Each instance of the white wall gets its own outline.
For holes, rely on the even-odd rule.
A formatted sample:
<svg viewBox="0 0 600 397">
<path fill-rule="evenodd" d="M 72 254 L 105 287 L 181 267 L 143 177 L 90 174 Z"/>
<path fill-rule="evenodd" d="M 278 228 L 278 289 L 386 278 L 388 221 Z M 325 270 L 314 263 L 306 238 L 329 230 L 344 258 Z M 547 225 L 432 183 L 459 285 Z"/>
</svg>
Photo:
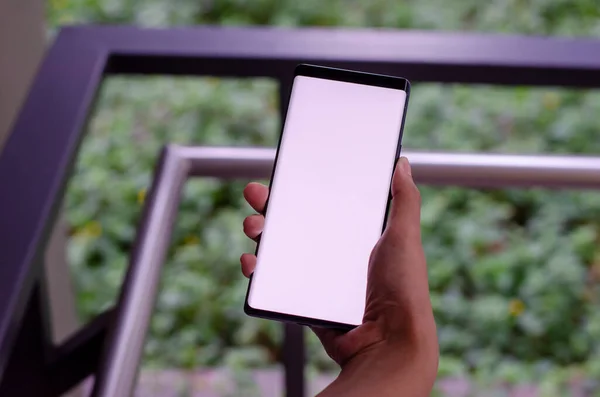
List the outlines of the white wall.
<svg viewBox="0 0 600 397">
<path fill-rule="evenodd" d="M 0 0 L 0 148 L 1 148 L 16 114 L 25 97 L 33 77 L 44 52 L 45 46 L 44 2 L 40 0 Z"/>
</svg>

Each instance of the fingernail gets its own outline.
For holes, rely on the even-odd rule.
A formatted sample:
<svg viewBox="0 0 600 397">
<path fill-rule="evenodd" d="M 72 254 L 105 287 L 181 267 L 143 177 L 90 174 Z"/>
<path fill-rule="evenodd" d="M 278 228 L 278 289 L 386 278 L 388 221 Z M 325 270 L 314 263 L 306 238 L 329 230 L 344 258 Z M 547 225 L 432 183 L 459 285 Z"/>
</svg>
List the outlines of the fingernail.
<svg viewBox="0 0 600 397">
<path fill-rule="evenodd" d="M 407 158 L 405 157 L 401 157 L 400 160 L 400 166 L 403 171 L 409 175 L 412 175 L 411 167 L 409 162 Z"/>
</svg>

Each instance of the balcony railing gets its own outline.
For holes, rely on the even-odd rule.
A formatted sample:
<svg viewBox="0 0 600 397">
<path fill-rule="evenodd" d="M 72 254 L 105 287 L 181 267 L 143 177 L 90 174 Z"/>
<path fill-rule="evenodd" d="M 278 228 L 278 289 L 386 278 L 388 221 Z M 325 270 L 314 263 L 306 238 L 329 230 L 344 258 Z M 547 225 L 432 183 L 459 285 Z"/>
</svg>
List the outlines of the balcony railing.
<svg viewBox="0 0 600 397">
<path fill-rule="evenodd" d="M 116 308 L 96 318 L 59 347 L 52 344 L 48 332 L 47 294 L 43 269 L 43 253 L 99 86 L 106 74 L 148 74 L 238 77 L 270 77 L 280 81 L 281 113 L 285 112 L 294 65 L 305 62 L 398 75 L 417 81 L 509 85 L 547 85 L 587 88 L 600 88 L 600 42 L 582 39 L 555 39 L 439 33 L 310 29 L 292 30 L 257 28 L 206 28 L 147 30 L 125 27 L 75 27 L 63 29 L 47 55 L 0 159 L 0 237 L 0 395 L 58 396 L 89 375 L 96 375 L 96 396 L 127 396 L 132 390 L 152 309 L 169 231 L 176 213 L 179 190 L 188 176 L 265 178 L 273 162 L 272 149 L 231 149 L 170 147 L 163 153 L 139 231 L 138 241 Z M 415 176 L 422 183 L 469 186 L 542 186 L 560 188 L 600 188 L 600 157 L 511 156 L 482 154 L 408 153 L 413 163 Z M 286 324 L 284 342 L 285 385 L 288 397 L 304 396 L 304 345 L 301 327 Z"/>
</svg>

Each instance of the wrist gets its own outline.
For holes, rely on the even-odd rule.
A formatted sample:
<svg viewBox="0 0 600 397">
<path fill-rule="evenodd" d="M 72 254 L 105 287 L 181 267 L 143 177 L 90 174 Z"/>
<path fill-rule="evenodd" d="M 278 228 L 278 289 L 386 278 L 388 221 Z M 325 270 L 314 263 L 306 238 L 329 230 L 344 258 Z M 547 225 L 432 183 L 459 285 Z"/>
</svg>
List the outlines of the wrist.
<svg viewBox="0 0 600 397">
<path fill-rule="evenodd" d="M 335 381 L 318 396 L 320 397 L 343 396 L 352 397 L 356 396 L 375 395 L 383 397 L 400 395 L 408 397 L 426 397 L 431 392 L 437 371 L 437 346 L 434 350 L 425 346 L 405 345 L 383 341 L 360 352 L 346 363 Z"/>
</svg>

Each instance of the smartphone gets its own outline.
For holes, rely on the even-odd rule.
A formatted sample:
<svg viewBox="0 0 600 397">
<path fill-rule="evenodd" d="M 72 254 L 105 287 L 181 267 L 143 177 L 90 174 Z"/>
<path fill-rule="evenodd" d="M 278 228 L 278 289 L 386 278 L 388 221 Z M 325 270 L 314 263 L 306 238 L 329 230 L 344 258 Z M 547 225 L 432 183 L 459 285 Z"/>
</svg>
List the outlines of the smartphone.
<svg viewBox="0 0 600 397">
<path fill-rule="evenodd" d="M 403 78 L 309 65 L 296 66 L 287 113 L 277 149 L 265 211 L 265 225 L 256 248 L 257 264 L 249 283 L 244 310 L 248 315 L 286 322 L 349 330 L 361 324 L 365 308 L 368 266 L 370 253 L 384 230 L 391 196 L 390 187 L 395 165 L 400 154 L 404 123 L 411 83 Z"/>
</svg>

